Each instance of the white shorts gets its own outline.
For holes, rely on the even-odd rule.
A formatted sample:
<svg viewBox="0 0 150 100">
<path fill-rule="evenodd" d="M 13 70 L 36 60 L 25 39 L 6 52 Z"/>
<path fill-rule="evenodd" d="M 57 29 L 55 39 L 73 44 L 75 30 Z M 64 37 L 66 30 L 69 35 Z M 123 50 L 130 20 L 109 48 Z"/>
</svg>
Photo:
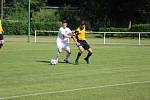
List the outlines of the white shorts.
<svg viewBox="0 0 150 100">
<path fill-rule="evenodd" d="M 56 42 L 57 44 L 57 48 L 61 48 L 66 50 L 69 51 L 70 51 L 70 47 L 68 46 L 66 42 Z"/>
</svg>

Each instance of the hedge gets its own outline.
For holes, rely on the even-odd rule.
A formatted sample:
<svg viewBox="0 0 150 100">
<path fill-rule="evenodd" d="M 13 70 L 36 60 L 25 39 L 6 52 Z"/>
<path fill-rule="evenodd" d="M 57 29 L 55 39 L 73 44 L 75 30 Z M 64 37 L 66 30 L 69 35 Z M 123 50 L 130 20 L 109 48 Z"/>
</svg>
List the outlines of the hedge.
<svg viewBox="0 0 150 100">
<path fill-rule="evenodd" d="M 27 27 L 27 23 L 16 21 L 4 21 L 3 24 L 3 28 L 5 32 L 5 34 L 10 35 L 22 35 L 27 33 L 28 28 Z"/>
<path fill-rule="evenodd" d="M 4 21 L 3 23 L 3 27 L 6 35 L 23 35 L 28 34 L 28 23 L 16 21 Z M 34 34 L 34 31 L 37 30 L 58 30 L 60 26 L 60 22 L 53 22 L 49 23 L 39 22 L 31 22 L 31 34 Z M 53 33 L 42 33 L 42 35 L 56 35 Z"/>
<path fill-rule="evenodd" d="M 61 23 L 59 22 L 43 23 L 45 22 L 43 22 L 38 22 L 34 23 L 31 23 L 31 33 L 34 34 L 34 31 L 37 30 L 48 30 L 55 31 L 59 29 L 61 25 Z M 48 32 L 39 34 L 37 35 L 55 35 L 58 33 L 46 33 Z"/>
<path fill-rule="evenodd" d="M 99 31 L 104 32 L 128 32 L 130 30 L 127 28 L 117 28 L 113 27 L 107 28 L 103 27 L 105 28 L 100 28 Z"/>
<path fill-rule="evenodd" d="M 134 24 L 130 30 L 130 31 L 134 32 L 132 31 L 137 32 L 150 32 L 150 24 L 135 24 L 135 26 Z"/>
<path fill-rule="evenodd" d="M 105 27 L 103 28 L 98 29 L 102 32 L 128 32 L 130 30 L 127 28 L 116 28 L 114 27 L 106 28 Z M 107 37 L 126 37 L 130 34 L 122 34 L 120 33 L 121 34 L 116 33 L 118 34 L 112 33 L 106 34 Z"/>
<path fill-rule="evenodd" d="M 143 32 L 150 32 L 150 24 L 135 24 L 137 25 L 133 25 L 131 29 L 130 30 L 130 31 Z M 146 33 L 148 34 L 140 34 L 143 36 L 141 37 L 150 38 L 150 33 Z"/>
<path fill-rule="evenodd" d="M 106 32 L 150 32 L 150 24 L 136 24 L 134 25 L 133 25 L 131 29 L 125 28 L 121 28 L 111 27 L 107 28 L 105 27 L 99 28 L 99 31 Z"/>
<path fill-rule="evenodd" d="M 99 29 L 99 31 L 104 32 L 150 32 L 150 24 L 136 24 L 134 25 L 133 25 L 131 29 L 125 28 L 117 28 L 113 27 L 107 28 L 103 27 Z M 136 34 L 129 34 L 131 33 L 127 34 L 120 34 L 116 33 L 118 34 L 112 33 L 108 34 L 107 33 L 107 37 L 138 37 L 138 35 Z M 150 37 L 150 34 L 142 34 L 142 37 Z"/>
<path fill-rule="evenodd" d="M 4 27 L 5 34 L 10 35 L 24 35 L 28 33 L 28 24 L 27 22 L 19 21 L 7 20 L 6 22 L 6 20 L 2 23 L 3 25 L 3 29 Z M 131 29 L 125 28 L 117 28 L 113 27 L 107 28 L 103 27 L 99 29 L 99 31 L 106 32 L 134 32 L 132 31 L 137 32 L 150 32 L 150 24 L 137 24 L 133 25 Z M 34 31 L 37 30 L 58 30 L 61 24 L 62 23 L 58 21 L 56 22 L 31 22 L 31 34 L 34 34 Z M 130 37 L 133 35 L 129 34 L 107 34 L 108 36 L 113 37 L 113 36 L 126 37 L 126 36 Z M 55 35 L 58 33 L 41 33 L 43 34 L 38 34 L 41 35 Z M 145 34 L 142 36 L 146 37 L 150 37 L 150 34 Z"/>
</svg>

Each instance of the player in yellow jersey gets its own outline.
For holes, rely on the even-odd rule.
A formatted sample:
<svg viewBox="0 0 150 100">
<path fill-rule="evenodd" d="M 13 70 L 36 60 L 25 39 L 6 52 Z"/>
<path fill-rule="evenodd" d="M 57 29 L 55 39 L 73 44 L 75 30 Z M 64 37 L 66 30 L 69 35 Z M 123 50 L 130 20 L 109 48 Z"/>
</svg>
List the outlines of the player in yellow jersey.
<svg viewBox="0 0 150 100">
<path fill-rule="evenodd" d="M 80 26 L 76 29 L 74 34 L 73 39 L 76 43 L 76 44 L 79 49 L 79 51 L 76 58 L 75 63 L 77 66 L 79 63 L 79 61 L 78 61 L 80 57 L 84 50 L 87 50 L 88 52 L 87 56 L 83 59 L 85 60 L 88 65 L 89 63 L 89 58 L 92 54 L 93 52 L 90 46 L 86 41 L 85 34 L 85 22 L 83 21 L 81 21 Z"/>
<path fill-rule="evenodd" d="M 0 48 L 2 48 L 4 43 L 3 32 L 2 23 L 0 18 Z"/>
</svg>

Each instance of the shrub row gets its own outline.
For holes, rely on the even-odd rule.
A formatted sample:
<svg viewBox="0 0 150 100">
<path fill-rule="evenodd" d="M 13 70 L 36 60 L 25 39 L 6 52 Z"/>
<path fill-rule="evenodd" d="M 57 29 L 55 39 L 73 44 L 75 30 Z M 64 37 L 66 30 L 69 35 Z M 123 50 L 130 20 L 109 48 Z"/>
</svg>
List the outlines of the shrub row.
<svg viewBox="0 0 150 100">
<path fill-rule="evenodd" d="M 3 22 L 3 26 L 5 33 L 5 34 L 10 35 L 24 35 L 28 33 L 28 24 L 27 22 L 15 21 L 5 21 Z M 106 32 L 134 32 L 132 31 L 137 32 L 150 32 L 150 24 L 136 24 L 138 25 L 133 25 L 131 29 L 125 28 L 117 28 L 113 27 L 107 28 L 100 28 L 99 31 Z M 52 22 L 50 23 L 46 22 L 48 23 L 42 22 L 31 22 L 31 34 L 34 34 L 34 31 L 37 30 L 58 30 L 61 24 L 59 21 L 57 22 Z M 120 37 L 124 36 L 122 37 L 127 36 L 131 36 L 128 34 L 125 35 L 121 34 L 110 34 L 109 36 L 113 37 L 114 36 L 122 36 Z M 42 34 L 38 34 L 41 35 L 55 35 L 58 33 L 40 33 Z M 150 34 L 146 34 L 146 37 L 150 37 Z"/>
<path fill-rule="evenodd" d="M 150 24 L 137 24 L 133 25 L 131 29 L 127 28 L 117 28 L 113 27 L 107 28 L 100 28 L 99 31 L 103 32 L 150 32 Z M 127 34 L 123 34 L 119 33 L 121 34 L 116 33 L 118 34 L 112 33 L 108 34 L 107 33 L 107 37 L 138 37 L 138 34 L 129 34 L 131 33 Z M 150 37 L 150 34 L 149 33 L 147 34 L 142 34 L 142 37 Z"/>
<path fill-rule="evenodd" d="M 131 29 L 127 28 L 117 28 L 113 27 L 107 28 L 103 27 L 105 28 L 100 28 L 99 31 L 106 32 L 150 32 L 150 24 L 137 24 L 133 25 Z"/>
<path fill-rule="evenodd" d="M 130 30 L 130 31 L 141 32 L 150 32 L 150 24 L 137 24 L 133 25 L 131 29 Z"/>
<path fill-rule="evenodd" d="M 10 35 L 21 35 L 26 34 L 28 29 L 27 24 L 27 23 L 16 21 L 5 21 L 1 24 L 3 24 L 3 28 L 5 32 L 5 34 Z"/>
<path fill-rule="evenodd" d="M 6 35 L 23 35 L 28 34 L 28 23 L 24 22 L 14 21 L 4 21 L 3 23 L 3 27 Z M 31 22 L 31 34 L 34 34 L 34 31 L 37 30 L 58 30 L 60 26 L 60 22 L 53 22 L 49 23 L 39 22 Z M 53 33 L 42 33 L 42 35 L 52 35 L 50 34 L 56 35 Z"/>
</svg>

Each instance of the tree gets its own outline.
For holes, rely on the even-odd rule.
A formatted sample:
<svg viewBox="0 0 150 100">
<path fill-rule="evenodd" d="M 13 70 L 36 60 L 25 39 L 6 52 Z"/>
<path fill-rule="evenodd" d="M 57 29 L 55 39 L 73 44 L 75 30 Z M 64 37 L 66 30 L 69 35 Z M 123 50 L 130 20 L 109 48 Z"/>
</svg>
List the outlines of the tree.
<svg viewBox="0 0 150 100">
<path fill-rule="evenodd" d="M 60 16 L 65 16 L 66 14 L 67 18 L 68 18 L 74 21 L 74 22 L 80 19 L 84 19 L 88 23 L 89 27 L 96 30 L 100 28 L 99 27 L 103 26 L 110 27 L 108 26 L 123 27 L 128 27 L 128 24 L 130 20 L 134 23 L 149 23 L 150 21 L 150 0 L 96 0 L 98 1 L 92 0 L 48 0 L 48 1 L 47 5 L 54 6 L 64 6 L 69 8 L 70 7 L 78 7 L 80 11 L 80 12 L 73 13 L 71 12 L 67 12 L 65 11 L 60 13 Z M 34 0 L 36 1 L 38 0 Z"/>
<path fill-rule="evenodd" d="M 39 10 L 40 8 L 41 7 L 46 6 L 47 0 L 31 0 L 31 10 Z"/>
</svg>

